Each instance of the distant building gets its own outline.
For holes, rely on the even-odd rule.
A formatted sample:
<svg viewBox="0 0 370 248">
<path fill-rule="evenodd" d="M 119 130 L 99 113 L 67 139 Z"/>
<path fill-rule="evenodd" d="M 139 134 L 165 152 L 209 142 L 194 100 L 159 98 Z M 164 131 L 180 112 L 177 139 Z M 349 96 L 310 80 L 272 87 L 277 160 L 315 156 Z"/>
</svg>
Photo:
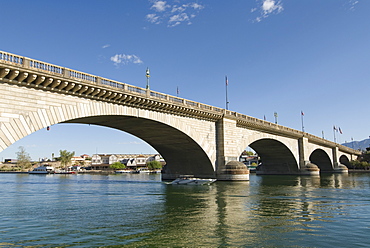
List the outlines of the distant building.
<svg viewBox="0 0 370 248">
<path fill-rule="evenodd" d="M 6 159 L 5 158 L 4 163 L 12 164 L 16 164 L 18 160 L 16 159 Z"/>
<path fill-rule="evenodd" d="M 120 162 L 125 165 L 126 165 L 128 169 L 136 170 L 147 167 L 146 164 L 150 161 L 156 160 L 160 162 L 161 162 L 163 166 L 165 163 L 163 159 L 157 154 L 102 154 L 95 154 L 92 156 L 91 163 L 91 168 L 94 170 L 108 170 L 110 169 L 110 165 L 116 162 Z"/>
<path fill-rule="evenodd" d="M 91 164 L 90 156 L 85 154 L 84 155 L 72 157 L 71 160 L 71 164 L 74 166 L 90 166 Z"/>
<path fill-rule="evenodd" d="M 255 155 L 242 155 L 239 157 L 239 161 L 243 163 L 248 166 L 252 165 L 254 162 L 257 166 L 259 162 L 259 157 Z"/>
</svg>

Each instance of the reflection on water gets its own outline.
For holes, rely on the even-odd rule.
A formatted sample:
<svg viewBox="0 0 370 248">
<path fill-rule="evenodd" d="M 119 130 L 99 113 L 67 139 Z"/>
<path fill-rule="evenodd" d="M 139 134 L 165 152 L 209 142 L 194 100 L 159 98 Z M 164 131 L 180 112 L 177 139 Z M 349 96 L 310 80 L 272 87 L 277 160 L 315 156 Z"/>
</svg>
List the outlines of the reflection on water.
<svg viewBox="0 0 370 248">
<path fill-rule="evenodd" d="M 0 247 L 56 247 L 244 247 L 306 247 L 367 246 L 367 236 L 370 225 L 369 202 L 370 174 L 330 174 L 317 177 L 281 176 L 261 176 L 251 175 L 250 182 L 217 182 L 209 186 L 167 185 L 160 181 L 160 175 L 125 174 L 121 175 L 52 175 L 46 176 L 30 175 L 0 174 L 0 203 Z"/>
</svg>

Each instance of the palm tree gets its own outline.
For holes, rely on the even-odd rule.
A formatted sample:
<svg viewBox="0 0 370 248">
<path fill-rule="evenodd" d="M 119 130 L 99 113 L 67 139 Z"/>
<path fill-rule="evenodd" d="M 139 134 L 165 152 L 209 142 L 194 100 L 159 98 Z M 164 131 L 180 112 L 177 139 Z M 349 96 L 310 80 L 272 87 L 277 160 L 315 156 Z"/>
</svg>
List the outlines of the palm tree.
<svg viewBox="0 0 370 248">
<path fill-rule="evenodd" d="M 60 159 L 61 165 L 65 167 L 65 171 L 67 171 L 67 166 L 71 161 L 72 158 L 75 154 L 75 152 L 67 152 L 67 150 L 60 150 Z"/>
</svg>

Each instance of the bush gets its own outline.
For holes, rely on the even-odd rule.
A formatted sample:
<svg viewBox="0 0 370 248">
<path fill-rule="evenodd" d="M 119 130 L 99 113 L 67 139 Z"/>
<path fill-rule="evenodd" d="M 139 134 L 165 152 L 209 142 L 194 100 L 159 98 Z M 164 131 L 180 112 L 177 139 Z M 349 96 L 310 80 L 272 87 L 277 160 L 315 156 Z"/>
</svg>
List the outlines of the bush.
<svg viewBox="0 0 370 248">
<path fill-rule="evenodd" d="M 151 161 L 147 163 L 147 166 L 149 170 L 160 169 L 162 168 L 162 164 L 158 161 L 154 160 L 155 161 Z"/>
<path fill-rule="evenodd" d="M 110 168 L 115 169 L 124 169 L 127 167 L 125 165 L 120 162 L 116 162 L 112 164 L 111 163 Z"/>
<path fill-rule="evenodd" d="M 353 169 L 368 169 L 370 166 L 370 164 L 369 163 L 365 161 L 353 160 L 354 161 L 350 161 L 350 163 Z"/>
</svg>

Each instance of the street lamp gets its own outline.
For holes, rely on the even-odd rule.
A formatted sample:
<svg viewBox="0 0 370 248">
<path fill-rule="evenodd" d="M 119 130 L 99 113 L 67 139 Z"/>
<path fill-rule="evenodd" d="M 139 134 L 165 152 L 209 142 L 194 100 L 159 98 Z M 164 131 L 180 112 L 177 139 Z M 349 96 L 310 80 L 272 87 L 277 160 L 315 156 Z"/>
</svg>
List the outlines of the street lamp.
<svg viewBox="0 0 370 248">
<path fill-rule="evenodd" d="M 278 124 L 278 116 L 277 112 L 274 112 L 275 122 L 275 124 Z"/>
<path fill-rule="evenodd" d="M 146 89 L 150 89 L 149 82 L 150 72 L 148 67 L 146 70 L 146 79 L 147 77 L 146 84 Z"/>
</svg>

